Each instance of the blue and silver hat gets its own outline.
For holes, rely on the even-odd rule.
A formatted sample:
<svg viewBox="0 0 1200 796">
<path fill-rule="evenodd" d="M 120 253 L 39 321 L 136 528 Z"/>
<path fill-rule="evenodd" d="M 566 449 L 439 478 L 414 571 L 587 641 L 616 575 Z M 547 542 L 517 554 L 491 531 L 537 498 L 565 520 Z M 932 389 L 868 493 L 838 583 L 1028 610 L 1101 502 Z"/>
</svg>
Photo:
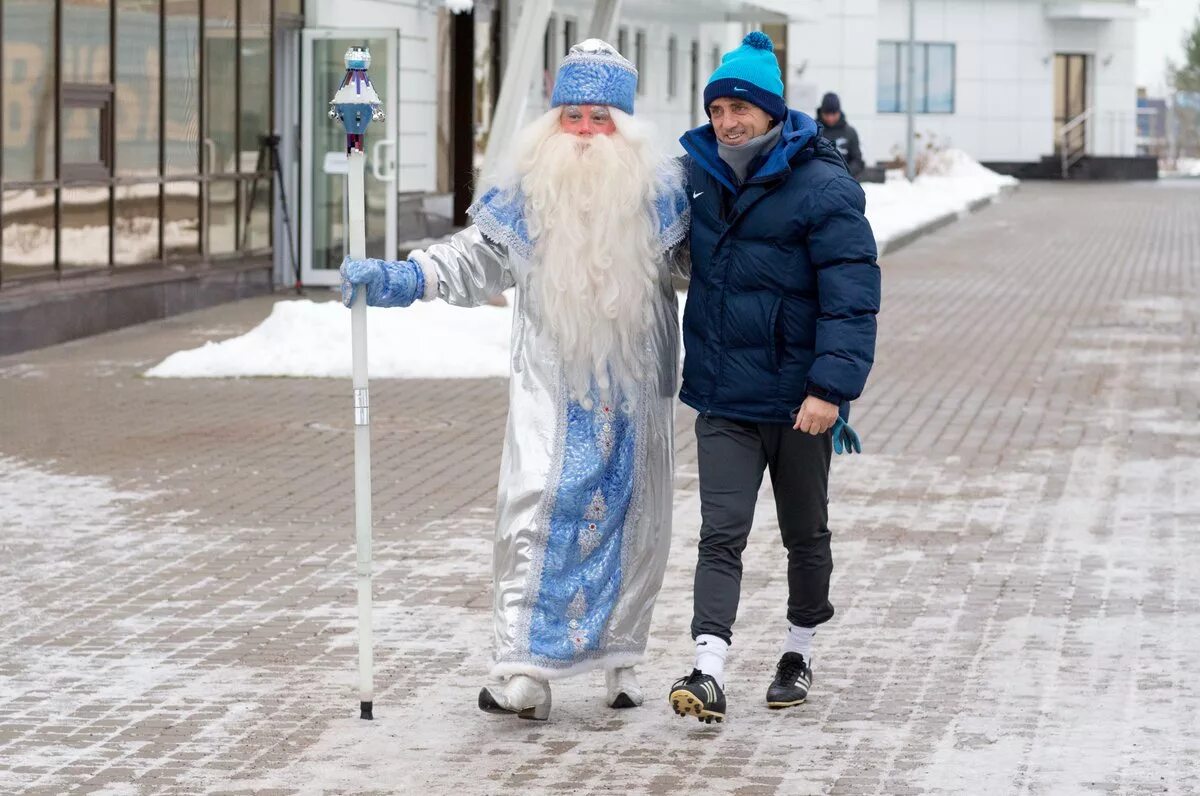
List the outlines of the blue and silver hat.
<svg viewBox="0 0 1200 796">
<path fill-rule="evenodd" d="M 559 66 L 551 100 L 551 107 L 567 105 L 603 105 L 617 108 L 629 114 L 633 113 L 638 74 L 636 68 L 614 48 L 602 40 L 592 38 L 574 45 Z"/>
</svg>

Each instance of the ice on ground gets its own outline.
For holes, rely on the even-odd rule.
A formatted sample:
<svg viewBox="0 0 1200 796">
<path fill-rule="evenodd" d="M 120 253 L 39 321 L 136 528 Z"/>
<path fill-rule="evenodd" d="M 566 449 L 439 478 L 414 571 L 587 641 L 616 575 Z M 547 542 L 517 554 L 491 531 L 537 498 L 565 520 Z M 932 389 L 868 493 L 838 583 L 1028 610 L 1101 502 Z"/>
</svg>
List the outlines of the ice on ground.
<svg viewBox="0 0 1200 796">
<path fill-rule="evenodd" d="M 108 479 L 91 476 L 61 475 L 28 465 L 17 459 L 0 454 L 0 534 L 16 537 L 24 533 L 35 535 L 43 542 L 48 530 L 76 527 L 107 527 L 119 517 L 124 505 L 144 499 L 147 493 L 116 490 Z M 47 498 L 55 495 L 70 496 L 60 502 Z"/>
</svg>

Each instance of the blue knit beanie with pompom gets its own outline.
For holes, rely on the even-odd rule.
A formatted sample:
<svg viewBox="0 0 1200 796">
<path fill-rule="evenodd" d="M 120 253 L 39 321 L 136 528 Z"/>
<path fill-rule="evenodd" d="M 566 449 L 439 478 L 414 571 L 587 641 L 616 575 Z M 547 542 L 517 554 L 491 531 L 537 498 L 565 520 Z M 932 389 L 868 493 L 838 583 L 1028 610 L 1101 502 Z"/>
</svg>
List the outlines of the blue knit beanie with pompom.
<svg viewBox="0 0 1200 796">
<path fill-rule="evenodd" d="M 746 36 L 739 47 L 725 54 L 720 65 L 711 76 L 705 88 L 703 98 L 706 111 L 714 100 L 724 97 L 734 97 L 744 99 L 761 108 L 777 121 L 782 120 L 788 114 L 783 95 L 784 88 L 780 69 L 770 37 L 758 30 Z"/>
</svg>

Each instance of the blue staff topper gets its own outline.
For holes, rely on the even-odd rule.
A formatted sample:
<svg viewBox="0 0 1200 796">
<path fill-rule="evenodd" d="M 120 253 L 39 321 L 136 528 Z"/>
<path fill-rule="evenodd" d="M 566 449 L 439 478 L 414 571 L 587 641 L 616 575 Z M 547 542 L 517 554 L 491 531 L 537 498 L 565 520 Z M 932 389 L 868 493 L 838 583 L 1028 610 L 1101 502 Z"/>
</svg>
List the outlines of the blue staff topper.
<svg viewBox="0 0 1200 796">
<path fill-rule="evenodd" d="M 368 124 L 373 120 L 382 120 L 384 116 L 380 100 L 367 74 L 371 59 L 369 52 L 365 47 L 351 47 L 346 52 L 344 58 L 346 73 L 330 104 L 329 117 L 342 123 L 347 133 L 347 153 L 354 151 L 363 152 L 363 137 Z"/>
</svg>

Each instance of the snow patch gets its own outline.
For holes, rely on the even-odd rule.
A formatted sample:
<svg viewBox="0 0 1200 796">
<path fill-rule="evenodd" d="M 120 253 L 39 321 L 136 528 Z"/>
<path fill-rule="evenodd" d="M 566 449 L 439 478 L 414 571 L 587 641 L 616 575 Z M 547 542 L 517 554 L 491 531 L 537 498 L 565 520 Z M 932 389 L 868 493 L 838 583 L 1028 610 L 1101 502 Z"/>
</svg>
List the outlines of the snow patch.
<svg viewBox="0 0 1200 796">
<path fill-rule="evenodd" d="M 866 215 L 872 226 L 879 249 L 884 250 L 889 243 L 937 219 L 953 213 L 962 214 L 969 212 L 972 203 L 997 196 L 1002 190 L 1019 182 L 1014 178 L 991 171 L 960 150 L 946 150 L 939 154 L 924 173 L 910 183 L 898 172 L 889 173 L 887 183 L 867 183 L 862 186 L 866 196 Z"/>
<path fill-rule="evenodd" d="M 404 310 L 368 308 L 368 335 L 369 371 L 371 378 L 507 378 L 509 374 L 509 345 L 513 314 L 511 295 L 508 307 L 481 306 L 468 311 L 439 301 L 415 304 Z M 337 301 L 298 300 L 277 302 L 266 320 L 245 335 L 218 342 L 208 341 L 200 348 L 177 352 L 144 373 L 150 378 L 246 377 L 251 376 L 350 378 L 351 374 L 351 335 L 350 312 Z"/>
<path fill-rule="evenodd" d="M 510 374 L 510 342 L 513 319 L 513 291 L 507 291 L 508 306 L 498 307 L 487 305 L 467 310 L 436 301 L 399 309 L 368 308 L 368 366 L 370 378 L 418 378 L 441 379 L 508 378 Z M 143 374 L 153 378 L 294 377 L 350 378 L 351 374 L 350 314 L 339 302 L 277 301 L 267 319 L 246 334 L 219 342 L 208 341 L 202 347 L 174 353 Z"/>
<path fill-rule="evenodd" d="M 1175 160 L 1174 169 L 1161 168 L 1159 173 L 1163 176 L 1186 177 L 1200 177 L 1200 159 L 1194 158 L 1179 158 Z"/>
</svg>

